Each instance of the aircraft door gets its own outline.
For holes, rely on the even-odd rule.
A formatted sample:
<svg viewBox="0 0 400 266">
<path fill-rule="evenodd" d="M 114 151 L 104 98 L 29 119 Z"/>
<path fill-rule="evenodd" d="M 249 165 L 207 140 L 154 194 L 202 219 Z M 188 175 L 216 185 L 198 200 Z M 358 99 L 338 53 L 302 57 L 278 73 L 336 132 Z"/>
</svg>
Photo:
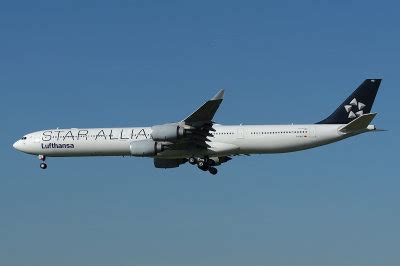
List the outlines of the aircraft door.
<svg viewBox="0 0 400 266">
<path fill-rule="evenodd" d="M 244 139 L 244 130 L 242 126 L 243 125 L 240 125 L 237 130 L 237 138 L 240 139 Z"/>
<path fill-rule="evenodd" d="M 308 127 L 308 137 L 311 138 L 316 138 L 316 132 L 314 127 L 310 127 L 309 129 Z"/>
</svg>

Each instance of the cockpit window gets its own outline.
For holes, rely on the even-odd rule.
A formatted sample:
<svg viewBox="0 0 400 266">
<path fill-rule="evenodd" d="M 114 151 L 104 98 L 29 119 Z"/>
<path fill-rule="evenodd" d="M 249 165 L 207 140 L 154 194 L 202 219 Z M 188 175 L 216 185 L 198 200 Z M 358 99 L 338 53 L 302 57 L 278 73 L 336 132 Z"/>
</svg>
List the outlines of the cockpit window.
<svg viewBox="0 0 400 266">
<path fill-rule="evenodd" d="M 28 138 L 25 136 L 21 138 L 23 139 L 21 140 L 26 140 Z"/>
</svg>

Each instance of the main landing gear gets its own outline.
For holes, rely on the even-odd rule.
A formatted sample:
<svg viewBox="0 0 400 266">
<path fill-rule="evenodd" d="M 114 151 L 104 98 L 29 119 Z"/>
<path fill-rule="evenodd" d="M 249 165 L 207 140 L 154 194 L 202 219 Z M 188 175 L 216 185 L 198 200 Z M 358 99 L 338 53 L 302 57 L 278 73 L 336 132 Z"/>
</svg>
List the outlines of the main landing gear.
<svg viewBox="0 0 400 266">
<path fill-rule="evenodd" d="M 45 163 L 46 157 L 43 155 L 38 155 L 38 159 L 42 161 L 42 163 L 40 163 L 40 168 L 44 170 L 45 169 L 47 168 L 47 164 Z"/>
<path fill-rule="evenodd" d="M 214 167 L 215 163 L 214 161 L 207 158 L 200 158 L 190 157 L 188 160 L 190 164 L 195 165 L 197 164 L 197 166 L 200 170 L 205 171 L 207 171 L 213 175 L 216 175 L 218 172 L 217 168 Z"/>
</svg>

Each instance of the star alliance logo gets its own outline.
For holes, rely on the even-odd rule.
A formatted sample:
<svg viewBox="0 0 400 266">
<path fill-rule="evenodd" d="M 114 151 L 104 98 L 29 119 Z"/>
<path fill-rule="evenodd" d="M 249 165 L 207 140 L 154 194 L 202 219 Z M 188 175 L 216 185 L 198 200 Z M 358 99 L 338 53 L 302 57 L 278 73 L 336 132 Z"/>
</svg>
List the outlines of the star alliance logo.
<svg viewBox="0 0 400 266">
<path fill-rule="evenodd" d="M 363 110 L 362 110 L 366 105 L 361 102 L 358 102 L 356 98 L 354 98 L 349 104 L 344 106 L 345 109 L 348 114 L 348 118 L 351 119 L 358 117 L 362 115 L 363 115 Z"/>
</svg>

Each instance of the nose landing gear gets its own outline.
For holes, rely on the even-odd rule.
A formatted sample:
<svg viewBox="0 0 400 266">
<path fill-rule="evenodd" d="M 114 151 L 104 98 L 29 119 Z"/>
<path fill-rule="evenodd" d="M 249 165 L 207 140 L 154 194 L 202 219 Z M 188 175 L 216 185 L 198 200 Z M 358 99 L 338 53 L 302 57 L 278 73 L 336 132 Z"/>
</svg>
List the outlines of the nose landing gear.
<svg viewBox="0 0 400 266">
<path fill-rule="evenodd" d="M 41 169 L 46 169 L 47 168 L 47 164 L 45 163 L 41 163 L 40 166 Z"/>
<path fill-rule="evenodd" d="M 47 168 L 47 164 L 45 163 L 46 157 L 43 155 L 38 155 L 38 159 L 42 161 L 42 163 L 40 163 L 40 168 L 44 170 L 45 169 Z"/>
</svg>

